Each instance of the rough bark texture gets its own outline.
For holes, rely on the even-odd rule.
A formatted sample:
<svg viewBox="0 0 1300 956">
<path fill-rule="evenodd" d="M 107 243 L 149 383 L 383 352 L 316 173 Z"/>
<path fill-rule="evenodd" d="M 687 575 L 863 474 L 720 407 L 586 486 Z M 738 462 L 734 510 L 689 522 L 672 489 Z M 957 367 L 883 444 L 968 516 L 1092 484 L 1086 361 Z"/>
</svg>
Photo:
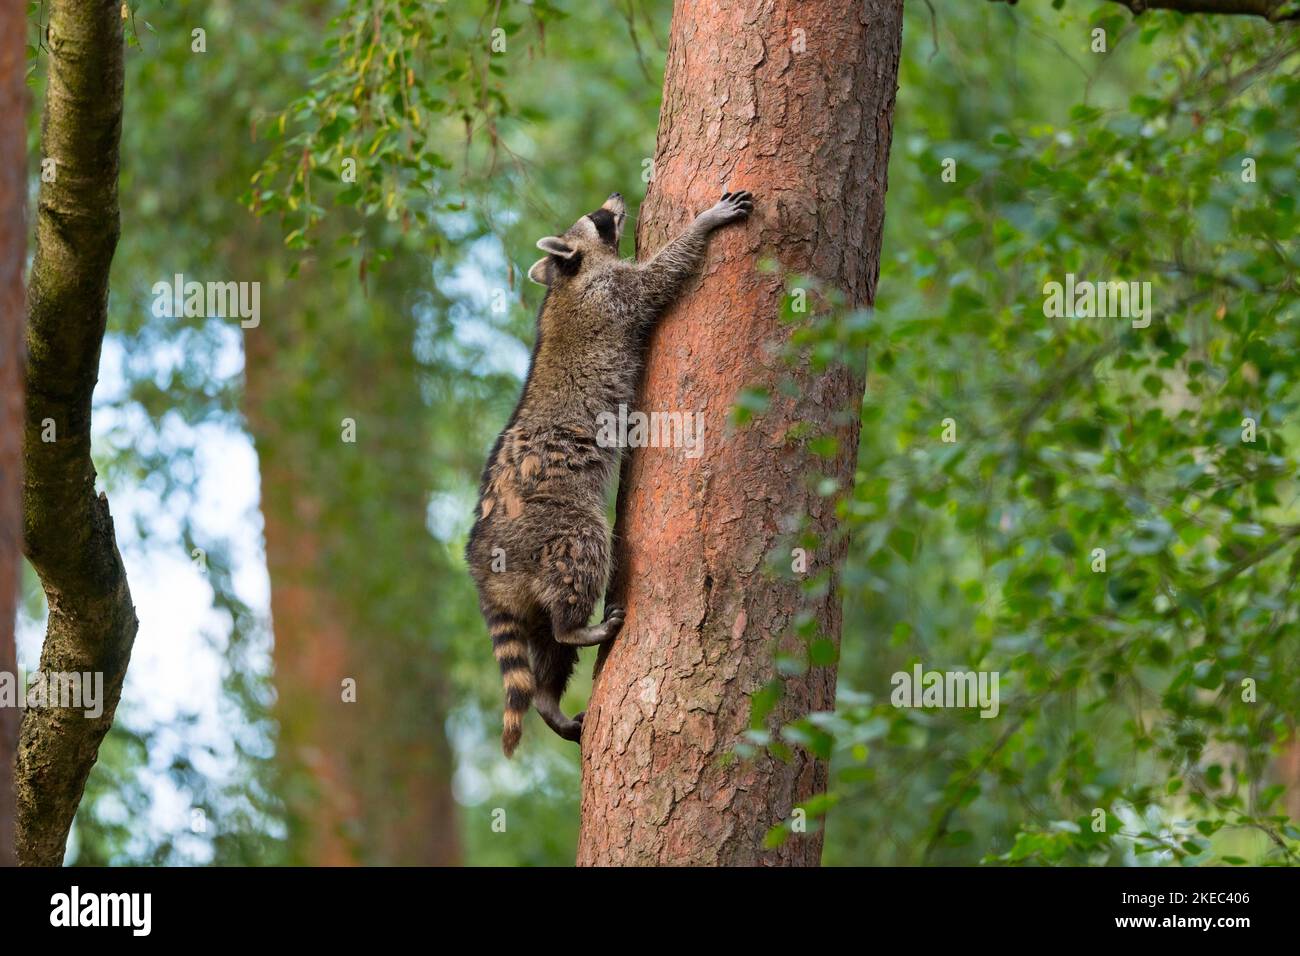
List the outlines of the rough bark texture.
<svg viewBox="0 0 1300 956">
<path fill-rule="evenodd" d="M 16 675 L 15 620 L 21 558 L 21 443 L 23 406 L 22 335 L 24 312 L 23 272 L 26 243 L 25 215 L 26 171 L 25 3 L 20 0 L 0 0 L 0 674 Z M 14 841 L 16 811 L 14 777 L 19 713 L 16 709 L 0 707 L 0 867 L 16 864 Z"/>
<path fill-rule="evenodd" d="M 272 588 L 278 757 L 290 827 L 289 862 L 310 865 L 449 865 L 459 861 L 449 745 L 446 740 L 444 670 L 434 640 L 439 613 L 428 582 L 440 573 L 425 520 L 432 458 L 412 348 L 415 323 L 411 311 L 378 295 L 361 318 L 338 305 L 350 295 L 327 284 L 339 275 L 307 268 L 284 295 L 293 305 L 245 332 L 246 376 L 245 407 L 259 456 L 267 562 Z M 356 421 L 356 443 L 341 440 L 341 419 Z M 420 280 L 408 275 L 402 280 L 376 282 L 388 288 L 408 288 Z M 356 680 L 356 702 L 343 701 L 342 681 Z M 314 376 L 317 368 L 347 369 L 343 376 Z"/>
<path fill-rule="evenodd" d="M 843 289 L 852 303 L 870 303 L 876 285 L 902 23 L 902 0 L 695 0 L 675 5 L 653 179 L 640 215 L 638 249 L 648 256 L 724 189 L 752 189 L 757 207 L 750 223 L 716 235 L 699 286 L 661 323 L 651 343 L 640 408 L 705 413 L 704 454 L 692 461 L 679 450 L 646 448 L 631 455 L 620 492 L 617 568 L 610 597 L 627 605 L 627 623 L 600 666 L 584 728 L 580 864 L 817 865 L 821 855 L 821 834 L 793 838 L 778 849 L 763 849 L 765 832 L 788 817 L 794 805 L 825 787 L 827 767 L 802 751 L 788 764 L 769 757 L 725 762 L 749 724 L 750 696 L 774 676 L 773 652 L 802 603 L 798 585 L 765 576 L 761 563 L 793 516 L 806 516 L 828 542 L 834 527 L 833 507 L 809 488 L 809 474 L 818 469 L 851 486 L 857 450 L 858 416 L 864 370 L 840 369 L 819 377 L 801 371 L 799 400 L 778 399 L 754 425 L 729 433 L 728 411 L 746 385 L 774 385 L 784 373 L 771 356 L 787 335 L 778 318 L 782 281 L 755 272 L 759 257 L 773 257 L 791 272 L 811 273 Z M 772 724 L 834 706 L 835 668 L 823 666 L 789 682 Z M 811 422 L 838 437 L 839 456 L 815 468 L 802 446 L 785 435 L 798 422 Z M 834 588 L 811 607 L 824 634 L 838 638 L 841 614 Z M 828 544 L 809 568 L 832 566 L 842 557 L 842 546 Z"/>
<path fill-rule="evenodd" d="M 62 861 L 67 835 L 103 737 L 111 726 L 138 625 L 105 496 L 95 494 L 95 472 L 91 459 L 91 402 L 106 324 L 109 269 L 119 232 L 117 185 L 123 94 L 123 26 L 117 0 L 59 0 L 50 5 L 48 79 L 43 121 L 42 156 L 57 161 L 55 179 L 40 185 L 35 254 L 29 293 L 27 404 L 25 414 L 23 524 L 24 548 L 44 587 L 51 613 L 40 661 L 41 672 L 102 672 L 106 705 L 100 718 L 88 719 L 80 709 L 30 708 L 23 717 L 17 762 L 18 856 L 23 865 L 58 865 Z M 44 441 L 48 421 L 52 423 L 56 440 Z"/>
</svg>

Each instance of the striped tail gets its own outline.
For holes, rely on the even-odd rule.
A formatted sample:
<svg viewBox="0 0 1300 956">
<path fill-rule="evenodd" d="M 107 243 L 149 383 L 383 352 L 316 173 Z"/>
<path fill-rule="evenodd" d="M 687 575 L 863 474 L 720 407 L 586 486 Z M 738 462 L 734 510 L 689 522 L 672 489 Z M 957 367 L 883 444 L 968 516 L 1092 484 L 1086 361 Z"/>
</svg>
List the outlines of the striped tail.
<svg viewBox="0 0 1300 956">
<path fill-rule="evenodd" d="M 493 644 L 494 655 L 501 669 L 505 692 L 505 706 L 503 722 L 502 747 L 506 757 L 511 757 L 521 738 L 523 720 L 531 704 L 535 689 L 535 682 L 530 663 L 523 622 L 506 613 L 493 613 L 488 618 L 488 625 Z"/>
</svg>

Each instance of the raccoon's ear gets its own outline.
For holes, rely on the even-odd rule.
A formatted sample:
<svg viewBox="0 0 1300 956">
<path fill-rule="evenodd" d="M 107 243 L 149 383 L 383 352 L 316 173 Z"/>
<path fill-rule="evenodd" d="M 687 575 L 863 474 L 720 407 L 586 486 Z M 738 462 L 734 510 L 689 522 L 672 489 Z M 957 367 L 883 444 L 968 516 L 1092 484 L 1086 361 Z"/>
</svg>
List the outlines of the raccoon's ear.
<svg viewBox="0 0 1300 956">
<path fill-rule="evenodd" d="M 569 259 L 573 257 L 576 251 L 567 244 L 561 238 L 554 236 L 547 236 L 537 241 L 536 246 L 543 251 L 563 259 Z"/>
<path fill-rule="evenodd" d="M 530 280 L 540 285 L 549 286 L 547 269 L 549 257 L 544 257 L 535 262 L 528 271 L 527 275 Z"/>
</svg>

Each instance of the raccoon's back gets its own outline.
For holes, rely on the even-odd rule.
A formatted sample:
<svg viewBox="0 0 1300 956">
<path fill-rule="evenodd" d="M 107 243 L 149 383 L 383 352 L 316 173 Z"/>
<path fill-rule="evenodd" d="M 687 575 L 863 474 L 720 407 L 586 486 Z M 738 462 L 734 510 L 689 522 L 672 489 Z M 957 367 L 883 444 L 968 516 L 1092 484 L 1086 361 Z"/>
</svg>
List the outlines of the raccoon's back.
<svg viewBox="0 0 1300 956">
<path fill-rule="evenodd" d="M 472 564 L 486 559 L 484 547 L 504 547 L 522 557 L 527 548 L 562 530 L 574 521 L 586 524 L 598 517 L 603 518 L 606 495 L 617 461 L 618 449 L 600 445 L 595 424 L 535 423 L 530 415 L 520 414 L 501 435 L 486 468 L 467 556 Z"/>
</svg>

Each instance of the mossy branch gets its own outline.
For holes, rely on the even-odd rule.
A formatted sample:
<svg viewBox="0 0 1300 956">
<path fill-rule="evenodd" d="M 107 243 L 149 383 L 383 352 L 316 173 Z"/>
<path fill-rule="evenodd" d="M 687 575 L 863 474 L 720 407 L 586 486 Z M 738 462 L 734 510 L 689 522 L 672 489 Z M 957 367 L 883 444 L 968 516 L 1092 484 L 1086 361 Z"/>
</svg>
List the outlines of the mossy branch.
<svg viewBox="0 0 1300 956">
<path fill-rule="evenodd" d="M 48 76 L 42 128 L 42 159 L 54 161 L 53 177 L 42 176 L 36 226 L 36 251 L 29 284 L 27 394 L 24 440 L 23 536 L 25 553 L 40 577 L 49 604 L 49 621 L 40 661 L 42 673 L 103 673 L 103 714 L 90 719 L 82 709 L 32 708 L 23 716 L 17 762 L 17 854 L 21 865 L 60 865 L 70 827 L 103 738 L 111 725 L 138 625 L 105 496 L 95 494 L 95 470 L 91 460 L 91 406 L 106 325 L 109 270 L 119 233 L 118 180 L 123 94 L 123 24 L 117 0 L 56 0 L 50 10 Z"/>
</svg>

